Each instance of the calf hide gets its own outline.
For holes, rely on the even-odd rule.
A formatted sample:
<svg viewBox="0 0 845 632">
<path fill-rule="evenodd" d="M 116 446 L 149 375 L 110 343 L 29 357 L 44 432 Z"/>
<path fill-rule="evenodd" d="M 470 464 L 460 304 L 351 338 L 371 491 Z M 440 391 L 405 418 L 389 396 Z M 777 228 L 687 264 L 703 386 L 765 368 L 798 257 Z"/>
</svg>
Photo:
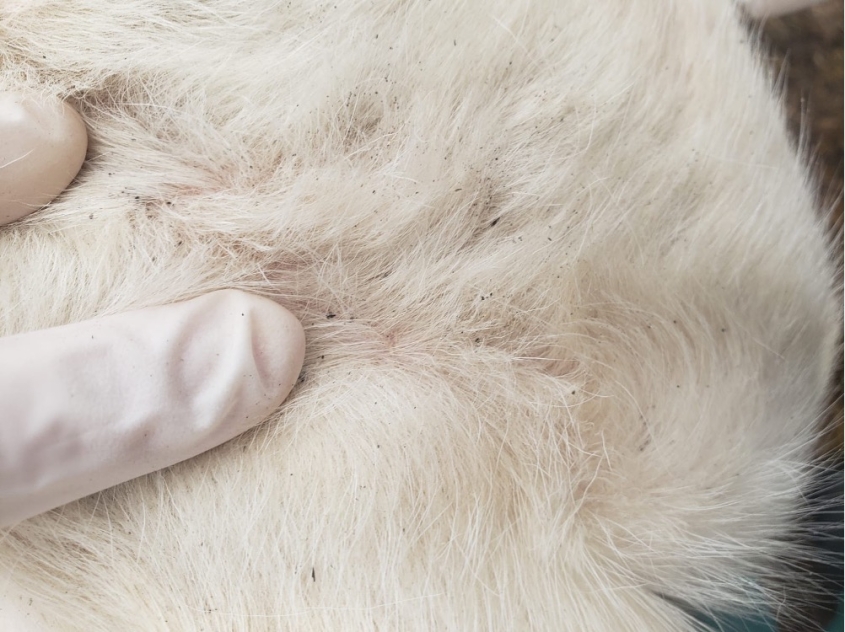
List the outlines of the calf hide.
<svg viewBox="0 0 845 632">
<path fill-rule="evenodd" d="M 88 159 L 76 183 L 48 209 L 0 232 L 0 334 L 11 334 L 188 298 L 219 288 L 239 288 L 278 300 L 303 321 L 309 346 L 301 381 L 283 408 L 252 432 L 197 458 L 52 511 L 0 534 L 6 600 L 48 630 L 99 632 L 119 630 L 422 630 L 690 631 L 698 628 L 691 611 L 765 609 L 778 597 L 774 579 L 791 579 L 802 494 L 836 349 L 839 312 L 831 258 L 807 170 L 787 137 L 776 95 L 734 7 L 725 0 L 290 0 L 7 0 L 0 4 L 0 87 L 65 97 L 80 110 L 92 135 Z"/>
</svg>

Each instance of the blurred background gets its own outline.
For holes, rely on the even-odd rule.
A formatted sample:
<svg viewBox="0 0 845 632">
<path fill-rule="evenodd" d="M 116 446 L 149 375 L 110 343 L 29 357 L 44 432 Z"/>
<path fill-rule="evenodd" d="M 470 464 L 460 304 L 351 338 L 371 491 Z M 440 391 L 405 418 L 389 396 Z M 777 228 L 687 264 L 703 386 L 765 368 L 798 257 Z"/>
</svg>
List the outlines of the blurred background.
<svg viewBox="0 0 845 632">
<path fill-rule="evenodd" d="M 843 199 L 843 15 L 843 0 L 828 0 L 803 11 L 765 20 L 749 20 L 749 30 L 759 34 L 767 51 L 772 71 L 785 88 L 788 122 L 795 139 L 810 153 L 819 184 L 819 207 L 829 221 L 831 238 L 838 254 L 842 257 Z M 823 440 L 819 446 L 820 474 L 818 484 L 810 499 L 813 510 L 807 524 L 808 535 L 802 543 L 827 552 L 825 563 L 807 564 L 805 586 L 783 586 L 784 600 L 792 616 L 773 616 L 771 620 L 724 620 L 711 624 L 714 630 L 729 632 L 843 632 L 843 565 L 842 513 L 843 483 L 843 376 L 841 363 L 833 384 Z M 842 275 L 842 259 L 838 264 Z"/>
</svg>

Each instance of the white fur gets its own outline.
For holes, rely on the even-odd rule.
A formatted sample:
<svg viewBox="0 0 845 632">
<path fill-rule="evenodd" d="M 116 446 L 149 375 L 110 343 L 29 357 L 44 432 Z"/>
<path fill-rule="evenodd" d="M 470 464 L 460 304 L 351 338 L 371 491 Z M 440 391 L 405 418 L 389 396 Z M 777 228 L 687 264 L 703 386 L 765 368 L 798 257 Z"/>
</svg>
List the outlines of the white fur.
<svg viewBox="0 0 845 632">
<path fill-rule="evenodd" d="M 212 452 L 26 522 L 0 539 L 0 562 L 54 630 L 509 630 L 695 630 L 680 601 L 700 609 L 765 608 L 775 594 L 769 580 L 789 573 L 775 559 L 788 553 L 836 346 L 838 312 L 832 265 L 805 168 L 789 144 L 776 99 L 737 17 L 727 2 L 631 0 L 334 0 L 121 0 L 38 0 L 0 3 L 0 88 L 31 89 L 67 97 L 81 110 L 92 136 L 88 162 L 75 186 L 44 212 L 0 231 L 0 333 L 11 334 L 233 287 L 275 298 L 303 320 L 309 341 L 302 383 L 269 423 Z"/>
</svg>

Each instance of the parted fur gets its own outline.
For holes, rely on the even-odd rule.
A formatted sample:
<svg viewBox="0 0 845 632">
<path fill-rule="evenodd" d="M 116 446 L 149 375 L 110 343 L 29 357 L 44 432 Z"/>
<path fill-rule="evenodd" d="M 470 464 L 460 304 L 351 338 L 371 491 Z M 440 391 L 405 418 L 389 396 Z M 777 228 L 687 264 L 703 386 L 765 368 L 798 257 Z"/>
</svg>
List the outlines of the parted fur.
<svg viewBox="0 0 845 632">
<path fill-rule="evenodd" d="M 789 575 L 796 522 L 836 348 L 839 311 L 829 247 L 814 208 L 814 186 L 786 134 L 773 88 L 730 3 L 641 0 L 292 0 L 37 0 L 0 3 L 0 89 L 25 89 L 67 97 L 84 115 L 91 138 L 88 160 L 76 183 L 48 209 L 0 231 L 0 334 L 10 334 L 187 298 L 219 288 L 240 288 L 276 299 L 303 320 L 309 348 L 300 382 L 282 409 L 254 431 L 196 459 L 68 505 L 0 534 L 0 563 L 53 630 L 421 630 L 688 631 L 697 627 L 688 610 L 765 609 L 776 595 L 773 579 Z"/>
</svg>

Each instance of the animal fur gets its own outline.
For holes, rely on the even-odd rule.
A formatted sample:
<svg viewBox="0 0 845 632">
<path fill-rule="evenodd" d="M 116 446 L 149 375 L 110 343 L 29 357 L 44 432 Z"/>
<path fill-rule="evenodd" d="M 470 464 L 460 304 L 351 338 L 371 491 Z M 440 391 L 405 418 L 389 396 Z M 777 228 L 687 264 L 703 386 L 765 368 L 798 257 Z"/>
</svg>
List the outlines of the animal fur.
<svg viewBox="0 0 845 632">
<path fill-rule="evenodd" d="M 87 163 L 74 186 L 46 210 L 0 232 L 0 333 L 8 335 L 234 287 L 271 297 L 292 310 L 306 326 L 308 350 L 300 383 L 282 409 L 254 431 L 205 455 L 42 515 L 1 534 L 0 563 L 25 608 L 52 630 L 382 630 L 690 631 L 698 627 L 688 611 L 767 609 L 777 595 L 772 579 L 787 577 L 803 489 L 812 469 L 812 447 L 836 351 L 839 312 L 830 251 L 814 209 L 814 185 L 785 132 L 778 100 L 733 6 L 723 0 L 403 0 L 252 0 L 7 0 L 0 4 L 0 89 L 26 89 L 68 98 L 83 114 L 92 137 Z"/>
</svg>

